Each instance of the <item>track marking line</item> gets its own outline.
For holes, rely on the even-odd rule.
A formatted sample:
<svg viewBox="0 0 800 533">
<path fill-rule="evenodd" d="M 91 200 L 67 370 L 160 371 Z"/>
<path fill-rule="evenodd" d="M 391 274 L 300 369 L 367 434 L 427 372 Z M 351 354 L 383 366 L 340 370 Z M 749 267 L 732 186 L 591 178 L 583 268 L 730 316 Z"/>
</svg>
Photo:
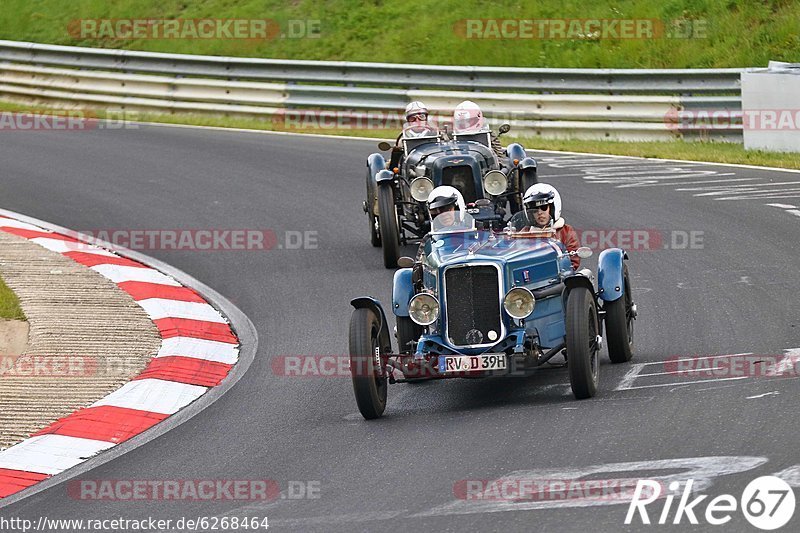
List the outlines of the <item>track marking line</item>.
<svg viewBox="0 0 800 533">
<path fill-rule="evenodd" d="M 617 389 L 620 390 L 636 390 L 652 388 L 672 387 L 677 388 L 685 387 L 691 385 L 703 383 L 718 382 L 746 379 L 750 376 L 743 376 L 739 377 L 719 378 L 714 379 L 700 380 L 684 383 L 673 383 L 659 384 L 636 386 L 632 386 L 625 389 Z"/>
<path fill-rule="evenodd" d="M 768 396 L 777 395 L 781 394 L 777 391 L 771 391 L 773 392 L 769 392 L 762 394 L 751 396 L 746 397 L 746 399 L 755 399 L 762 398 Z"/>
</svg>

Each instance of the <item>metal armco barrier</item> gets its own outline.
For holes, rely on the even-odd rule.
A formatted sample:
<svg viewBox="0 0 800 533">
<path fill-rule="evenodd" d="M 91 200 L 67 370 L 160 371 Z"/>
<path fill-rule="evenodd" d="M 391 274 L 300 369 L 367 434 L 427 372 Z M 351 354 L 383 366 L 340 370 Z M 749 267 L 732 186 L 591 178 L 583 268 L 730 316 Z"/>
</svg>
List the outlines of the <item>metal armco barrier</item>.
<svg viewBox="0 0 800 533">
<path fill-rule="evenodd" d="M 299 61 L 186 55 L 86 48 L 7 41 L 0 41 L 0 97 L 7 100 L 67 107 L 113 108 L 158 113 L 199 113 L 254 117 L 267 117 L 293 110 L 331 110 L 341 114 L 371 112 L 399 113 L 410 100 L 423 100 L 434 113 L 449 114 L 458 103 L 466 99 L 477 101 L 495 126 L 501 121 L 510 122 L 516 135 L 633 140 L 659 140 L 700 138 L 742 142 L 740 74 L 750 69 L 621 70 L 603 69 L 550 69 L 450 66 L 314 61 Z"/>
</svg>

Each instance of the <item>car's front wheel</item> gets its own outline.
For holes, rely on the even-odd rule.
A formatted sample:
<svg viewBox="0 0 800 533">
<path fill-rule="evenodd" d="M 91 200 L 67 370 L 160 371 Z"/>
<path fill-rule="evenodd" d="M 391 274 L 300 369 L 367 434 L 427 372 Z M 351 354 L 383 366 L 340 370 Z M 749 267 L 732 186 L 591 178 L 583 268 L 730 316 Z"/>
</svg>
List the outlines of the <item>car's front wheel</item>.
<svg viewBox="0 0 800 533">
<path fill-rule="evenodd" d="M 596 394 L 599 380 L 599 368 L 597 336 L 598 328 L 597 310 L 591 292 L 587 289 L 580 286 L 570 291 L 567 299 L 566 310 L 566 344 L 570 382 L 573 393 L 576 399 L 590 398 Z"/>
<path fill-rule="evenodd" d="M 380 237 L 383 251 L 384 266 L 387 268 L 396 268 L 398 259 L 400 254 L 399 231 L 397 221 L 397 215 L 394 200 L 394 191 L 391 183 L 383 183 L 378 185 L 378 198 Z"/>
<path fill-rule="evenodd" d="M 351 316 L 349 332 L 349 345 L 352 382 L 357 405 L 362 416 L 368 420 L 378 418 L 382 415 L 386 407 L 388 386 L 386 370 L 382 363 L 379 335 L 380 320 L 371 309 L 360 308 L 353 311 Z"/>
</svg>

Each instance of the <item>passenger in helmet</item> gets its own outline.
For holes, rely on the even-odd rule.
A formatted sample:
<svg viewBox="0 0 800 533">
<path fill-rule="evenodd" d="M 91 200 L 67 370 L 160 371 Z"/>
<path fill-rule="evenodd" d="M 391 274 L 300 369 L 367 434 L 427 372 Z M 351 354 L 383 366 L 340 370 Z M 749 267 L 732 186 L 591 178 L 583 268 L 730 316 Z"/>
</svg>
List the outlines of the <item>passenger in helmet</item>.
<svg viewBox="0 0 800 533">
<path fill-rule="evenodd" d="M 453 115 L 453 133 L 457 135 L 462 134 L 470 134 L 487 132 L 490 134 L 491 146 L 497 157 L 502 160 L 506 155 L 505 150 L 497 137 L 494 136 L 486 123 L 482 112 L 479 106 L 475 102 L 469 101 L 462 101 L 456 108 Z"/>
<path fill-rule="evenodd" d="M 510 223 L 516 231 L 523 231 L 534 228 L 552 228 L 556 233 L 556 238 L 562 242 L 568 251 L 576 251 L 580 245 L 577 233 L 572 226 L 568 225 L 561 216 L 561 200 L 560 195 L 554 187 L 545 183 L 540 183 L 532 186 L 526 191 L 523 197 L 523 210 L 513 216 Z M 580 265 L 580 257 L 573 254 L 570 258 L 574 269 L 578 269 Z"/>
</svg>

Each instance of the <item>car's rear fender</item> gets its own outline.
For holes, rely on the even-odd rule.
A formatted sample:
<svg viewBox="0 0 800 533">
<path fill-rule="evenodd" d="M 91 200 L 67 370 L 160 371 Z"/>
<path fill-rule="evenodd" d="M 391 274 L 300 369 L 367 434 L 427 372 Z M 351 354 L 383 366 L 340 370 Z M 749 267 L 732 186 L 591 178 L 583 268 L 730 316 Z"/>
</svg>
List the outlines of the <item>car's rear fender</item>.
<svg viewBox="0 0 800 533">
<path fill-rule="evenodd" d="M 398 270 L 394 273 L 392 297 L 392 308 L 395 316 L 409 317 L 408 306 L 410 299 L 414 296 L 414 291 L 412 279 L 412 268 L 403 268 Z"/>
<path fill-rule="evenodd" d="M 380 303 L 377 299 L 366 296 L 355 298 L 349 303 L 356 309 L 364 308 L 372 310 L 379 319 L 380 323 L 378 334 L 381 342 L 383 353 L 392 353 L 391 337 L 389 332 L 389 328 L 385 313 Z"/>
<path fill-rule="evenodd" d="M 627 255 L 622 249 L 616 248 L 611 248 L 602 251 L 599 256 L 598 261 L 598 290 L 600 299 L 607 302 L 614 301 L 618 299 L 624 295 L 623 265 L 623 261 L 627 259 Z"/>
</svg>

